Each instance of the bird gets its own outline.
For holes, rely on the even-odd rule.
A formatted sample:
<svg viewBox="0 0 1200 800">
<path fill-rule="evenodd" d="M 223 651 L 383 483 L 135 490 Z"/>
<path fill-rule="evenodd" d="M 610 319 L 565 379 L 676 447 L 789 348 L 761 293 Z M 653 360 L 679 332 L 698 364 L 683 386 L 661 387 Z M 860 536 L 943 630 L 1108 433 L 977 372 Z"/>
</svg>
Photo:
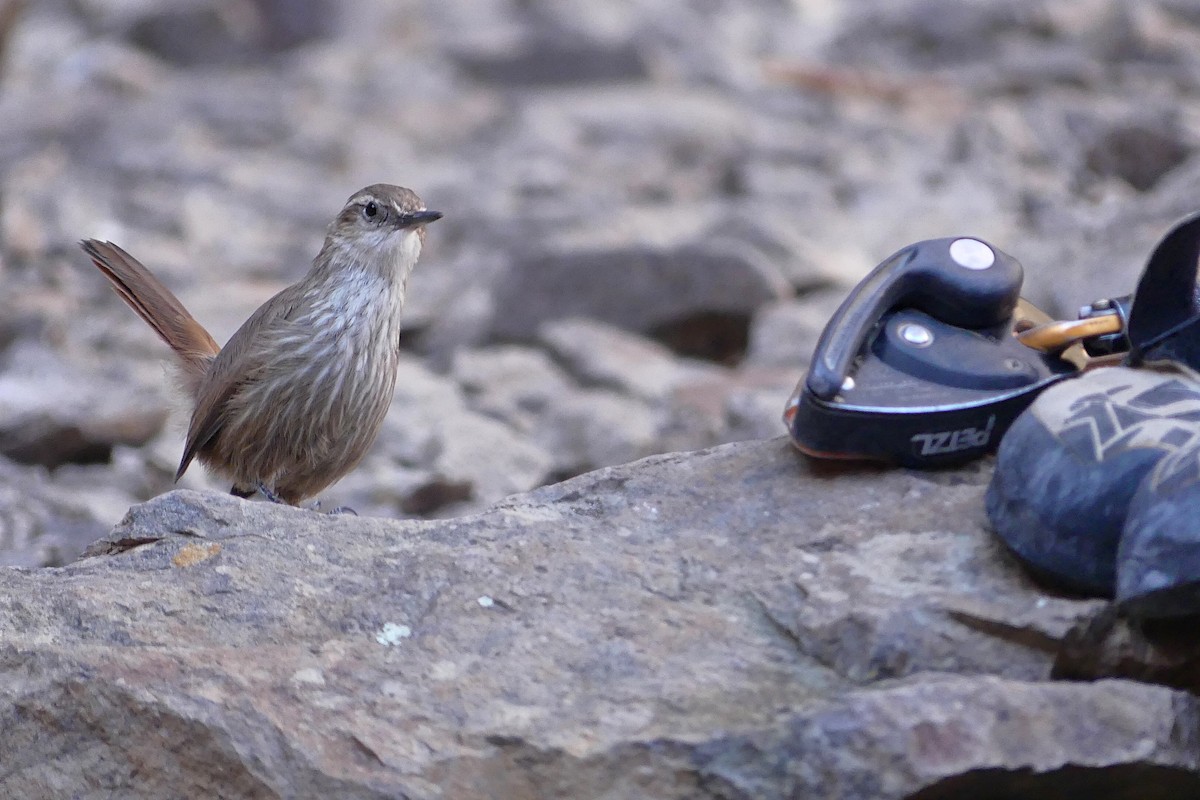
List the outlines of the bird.
<svg viewBox="0 0 1200 800">
<path fill-rule="evenodd" d="M 298 506 L 350 472 L 361 460 L 379 433 L 395 389 L 401 320 L 408 280 L 421 254 L 428 225 L 444 215 L 430 210 L 412 189 L 382 183 L 369 186 L 353 194 L 327 228 L 325 240 L 306 275 L 262 304 L 222 347 L 159 279 L 129 253 L 112 243 L 88 238 L 79 244 L 116 292 L 174 352 L 183 388 L 193 405 L 176 482 L 195 460 L 232 483 L 230 493 L 246 499 L 257 494 L 275 502 Z"/>
</svg>

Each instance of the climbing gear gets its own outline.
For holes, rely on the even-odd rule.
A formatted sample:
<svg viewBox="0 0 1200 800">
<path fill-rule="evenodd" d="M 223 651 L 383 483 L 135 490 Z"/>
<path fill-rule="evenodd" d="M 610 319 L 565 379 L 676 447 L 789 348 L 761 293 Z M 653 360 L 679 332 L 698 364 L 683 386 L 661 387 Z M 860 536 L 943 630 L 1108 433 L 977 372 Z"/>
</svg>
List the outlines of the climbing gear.
<svg viewBox="0 0 1200 800">
<path fill-rule="evenodd" d="M 805 453 L 820 458 L 885 460 L 907 466 L 926 467 L 964 462 L 992 451 L 1017 415 L 1043 390 L 1123 348 L 1128 298 L 1106 299 L 1087 306 L 1080 321 L 1056 322 L 1019 297 L 1024 272 L 1017 260 L 978 238 L 960 237 L 922 241 L 904 248 L 881 263 L 850 293 L 821 334 L 808 371 L 787 403 L 783 418 L 795 445 Z"/>
</svg>

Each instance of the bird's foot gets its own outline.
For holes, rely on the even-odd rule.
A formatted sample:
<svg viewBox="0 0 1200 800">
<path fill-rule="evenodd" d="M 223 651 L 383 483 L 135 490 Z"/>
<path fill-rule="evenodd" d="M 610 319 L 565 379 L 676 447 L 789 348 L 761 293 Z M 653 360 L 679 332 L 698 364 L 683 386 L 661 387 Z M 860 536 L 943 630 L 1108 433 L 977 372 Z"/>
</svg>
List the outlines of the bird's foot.
<svg viewBox="0 0 1200 800">
<path fill-rule="evenodd" d="M 327 513 L 331 515 L 345 515 L 358 516 L 357 512 L 352 508 L 347 506 L 338 506 Z M 319 499 L 314 501 L 309 509 L 315 512 L 320 512 L 322 503 Z"/>
<path fill-rule="evenodd" d="M 260 482 L 261 483 L 256 484 L 257 491 L 267 500 L 273 503 L 280 504 L 287 504 L 282 498 L 264 484 Z"/>
</svg>

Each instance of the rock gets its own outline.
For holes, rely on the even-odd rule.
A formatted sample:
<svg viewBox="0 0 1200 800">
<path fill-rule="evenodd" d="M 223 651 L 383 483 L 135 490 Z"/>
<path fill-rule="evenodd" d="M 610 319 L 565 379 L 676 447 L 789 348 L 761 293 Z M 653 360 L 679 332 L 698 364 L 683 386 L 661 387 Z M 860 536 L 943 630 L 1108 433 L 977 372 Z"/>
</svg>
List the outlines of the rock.
<svg viewBox="0 0 1200 800">
<path fill-rule="evenodd" d="M 1118 177 L 1141 192 L 1151 188 L 1169 171 L 1183 163 L 1193 150 L 1192 146 L 1170 120 L 1148 121 L 1136 120 L 1106 127 L 1093 135 L 1093 140 L 1086 148 L 1084 162 L 1088 170 L 1100 177 Z"/>
<path fill-rule="evenodd" d="M 746 358 L 747 363 L 763 366 L 791 369 L 798 375 L 810 362 L 813 350 L 820 335 L 848 293 L 843 289 L 831 289 L 808 294 L 800 298 L 764 305 L 756 313 L 751 323 Z"/>
<path fill-rule="evenodd" d="M 440 506 L 430 504 L 432 498 L 443 497 L 455 500 L 472 500 L 476 509 L 513 493 L 530 489 L 544 483 L 552 471 L 552 457 L 502 421 L 471 410 L 455 384 L 428 371 L 416 361 L 402 361 L 393 403 L 373 452 L 398 466 L 426 470 L 431 477 L 417 486 L 424 494 L 418 498 L 409 497 L 401 502 L 401 508 L 420 509 L 427 513 Z M 441 487 L 431 495 L 431 487 Z M 353 506 L 353 496 L 345 501 Z"/>
<path fill-rule="evenodd" d="M 544 322 L 579 316 L 588 317 L 642 333 L 707 314 L 747 315 L 760 304 L 786 296 L 790 290 L 780 271 L 764 257 L 732 241 L 710 240 L 703 228 L 689 222 L 690 236 L 681 228 L 672 231 L 651 225 L 654 220 L 629 220 L 610 229 L 533 249 L 526 257 L 514 261 L 508 274 L 494 288 L 496 313 L 491 326 L 492 337 L 530 339 Z M 620 234 L 620 242 L 601 243 L 613 239 L 614 230 Z M 711 213 L 704 216 L 717 224 Z"/>
<path fill-rule="evenodd" d="M 503 346 L 461 352 L 455 357 L 453 373 L 463 387 L 473 408 L 506 423 L 553 458 L 555 476 L 565 477 L 599 467 L 619 464 L 654 453 L 664 415 L 646 402 L 608 390 L 580 388 L 542 351 L 520 346 Z"/>
<path fill-rule="evenodd" d="M 782 198 L 743 200 L 722 224 L 721 237 L 757 252 L 771 261 L 783 274 L 795 290 L 802 292 L 817 290 L 840 278 L 857 277 L 870 260 L 854 250 L 861 243 L 830 241 L 837 233 L 837 224 L 827 226 L 815 220 L 816 212 L 801 211 L 806 205 L 820 203 L 813 197 L 809 203 L 795 203 Z M 802 192 L 807 188 L 803 184 L 795 189 Z"/>
<path fill-rule="evenodd" d="M 578 36 L 565 35 L 560 31 L 547 31 L 538 35 L 523 37 L 516 47 L 495 52 L 482 52 L 477 49 L 466 49 L 455 54 L 456 62 L 475 81 L 516 87 L 576 85 L 603 82 L 635 81 L 647 78 L 647 65 L 635 43 L 626 41 L 608 43 L 588 40 Z"/>
<path fill-rule="evenodd" d="M 492 796 L 777 798 L 805 796 L 876 800 L 974 795 L 1122 798 L 1143 780 L 1185 796 L 1200 789 L 1191 731 L 1198 701 L 1170 688 L 1120 680 L 1073 684 L 1046 680 L 1062 638 L 1102 604 L 1043 594 L 997 546 L 980 512 L 986 468 L 930 473 L 815 466 L 778 439 L 656 457 L 510 498 L 482 515 L 431 524 L 330 516 L 180 490 L 138 507 L 82 561 L 54 571 L 0 570 L 0 756 L 5 794 L 146 797 L 170 795 L 394 797 Z"/>
<path fill-rule="evenodd" d="M 660 401 L 668 398 L 682 384 L 711 377 L 720 373 L 719 369 L 705 363 L 676 359 L 669 349 L 652 341 L 612 326 L 580 318 L 571 318 L 547 323 L 539 332 L 539 339 L 573 376 L 586 385 L 606 387 L 649 401 Z"/>
<path fill-rule="evenodd" d="M 490 341 L 489 330 L 496 311 L 491 294 L 491 286 L 496 274 L 507 270 L 508 260 L 494 252 L 484 254 L 473 249 L 461 254 L 451 264 L 440 261 L 434 269 L 417 269 L 413 276 L 410 300 L 406 302 L 404 326 L 401 336 L 401 346 L 429 356 L 440 368 L 447 368 L 458 349 L 483 345 Z M 439 256 L 431 254 L 431 259 Z"/>
<path fill-rule="evenodd" d="M 642 401 L 605 390 L 582 390 L 561 398 L 548 409 L 542 428 L 534 433 L 534 438 L 556 459 L 556 477 L 567 477 L 599 467 L 617 465 L 658 452 L 666 413 Z"/>
<path fill-rule="evenodd" d="M 504 153 L 521 167 L 513 177 L 521 181 L 522 208 L 549 223 L 567 220 L 581 228 L 574 232 L 553 223 L 538 235 L 564 245 L 582 237 L 582 244 L 610 246 L 623 243 L 626 234 L 636 231 L 638 243 L 668 240 L 653 237 L 694 231 L 697 225 L 713 224 L 713 236 L 720 236 L 751 208 L 731 173 L 746 150 L 746 109 L 727 94 L 659 82 L 628 85 L 617 91 L 532 93 L 519 110 L 525 136 L 511 143 Z M 582 202 L 570 202 L 572 186 L 581 183 L 593 189 Z M 606 225 L 594 225 L 597 213 L 606 219 Z M 527 255 L 531 246 L 527 241 L 518 253 Z M 644 112 L 649 105 L 659 110 L 651 116 Z M 587 141 L 590 147 L 580 150 L 578 142 Z"/>
<path fill-rule="evenodd" d="M 333 5 L 327 0 L 252 0 L 238 7 L 235 13 L 214 2 L 189 2 L 154 4 L 119 4 L 113 9 L 97 8 L 101 20 L 125 23 L 128 38 L 134 43 L 161 58 L 178 65 L 252 62 L 329 35 L 334 27 Z"/>
<path fill-rule="evenodd" d="M 122 511 L 135 499 L 116 491 L 109 492 L 104 498 L 97 497 L 102 493 L 92 486 L 88 494 L 50 483 L 41 467 L 22 467 L 0 457 L 0 566 L 39 567 L 57 566 L 76 560 L 87 546 L 101 536 L 119 516 L 108 516 L 106 501 L 120 504 Z"/>
<path fill-rule="evenodd" d="M 6 111 L 0 118 L 0 266 L 9 298 L 0 314 L 0 346 L 46 346 L 74 365 L 102 361 L 111 384 L 95 388 L 128 415 L 127 386 L 159 388 L 164 350 L 81 259 L 73 241 L 92 234 L 120 242 L 157 273 L 220 341 L 264 300 L 299 275 L 318 248 L 329 216 L 355 188 L 379 180 L 407 182 L 448 216 L 433 230 L 411 287 L 403 342 L 435 372 L 452 372 L 458 352 L 489 353 L 516 340 L 555 358 L 568 383 L 536 413 L 521 408 L 518 371 L 448 395 L 449 424 L 427 411 L 405 416 L 328 501 L 386 514 L 473 512 L 506 493 L 614 460 L 775 431 L 774 393 L 794 384 L 837 293 L 844 292 L 882 258 L 914 239 L 961 233 L 983 236 L 1023 260 L 1030 296 L 1067 317 L 1082 303 L 1130 289 L 1148 249 L 1174 217 L 1195 206 L 1195 126 L 1180 112 L 1200 90 L 1193 52 L 1197 14 L 1180 0 L 1154 0 L 1134 8 L 1111 0 L 1018 1 L 1001 7 L 930 0 L 901 0 L 880 13 L 839 4 L 713 1 L 690 7 L 636 1 L 571 8 L 545 1 L 453 0 L 418 7 L 372 0 L 336 7 L 327 1 L 81 0 L 0 5 Z M 89 495 L 104 513 L 169 486 L 181 436 L 137 452 L 141 465 L 127 470 L 104 459 L 113 448 L 58 439 L 54 459 L 99 459 L 97 464 L 44 474 L 46 482 Z M 33 383 L 29 411 L 50 415 L 52 387 Z M 712 379 L 687 379 L 697 359 L 717 362 Z M 185 488 L 209 486 L 200 472 L 185 477 Z M 585 328 L 601 334 L 589 351 Z M 574 333 L 544 334 L 561 323 Z"/>
<path fill-rule="evenodd" d="M 727 441 L 769 438 L 779 435 L 784 426 L 781 421 L 784 405 L 792 389 L 785 384 L 760 388 L 750 387 L 735 389 L 726 398 L 726 416 L 729 431 L 722 437 Z"/>
<path fill-rule="evenodd" d="M 967 797 L 1020 798 L 1092 797 L 1113 800 L 1130 796 L 1168 800 L 1197 792 L 1200 782 L 1183 755 L 1184 745 L 1154 714 L 1168 711 L 1184 695 L 1137 684 L 1103 682 L 1092 686 L 1018 682 L 991 677 L 968 679 L 932 675 L 927 684 L 858 693 L 811 718 L 785 722 L 773 737 L 731 737 L 722 741 L 712 762 L 703 762 L 700 770 L 715 797 L 789 797 L 888 798 L 904 796 L 907 800 L 948 800 Z M 1047 718 L 1058 719 L 1082 712 L 1096 724 L 1084 727 L 1076 739 L 1056 725 L 1042 726 Z M 1113 690 L 1112 702 L 1087 703 L 1087 692 Z M 774 790 L 771 779 L 786 771 L 783 794 Z M 893 769 L 879 769 L 879 756 L 895 758 Z M 839 745 L 810 749 L 812 740 L 839 741 Z M 763 756 L 777 760 L 765 771 L 755 761 Z M 956 703 L 963 713 L 946 715 L 941 710 Z M 922 789 L 901 795 L 914 785 Z"/>
<path fill-rule="evenodd" d="M 153 391 L 97 376 L 84 377 L 48 350 L 31 345 L 18 347 L 10 351 L 6 368 L 0 375 L 0 453 L 19 462 L 52 467 L 71 462 L 92 463 L 107 461 L 115 444 L 138 445 L 146 443 L 162 428 L 168 412 L 160 396 Z"/>
<path fill-rule="evenodd" d="M 780 434 L 782 409 L 798 377 L 795 369 L 762 368 L 749 365 L 681 384 L 671 398 L 671 420 L 664 434 L 665 439 L 672 440 L 674 434 L 680 437 L 674 441 L 700 440 L 713 445 L 753 438 L 770 438 Z"/>
<path fill-rule="evenodd" d="M 953 66 L 966 62 L 996 58 L 1005 40 L 1005 36 L 1033 26 L 1028 23 L 1038 20 L 1031 3 L 1016 3 L 1003 6 L 970 7 L 947 0 L 918 0 L 891 7 L 885 13 L 868 13 L 861 8 L 836 44 L 845 56 L 864 62 L 884 65 L 897 61 L 922 67 Z"/>
<path fill-rule="evenodd" d="M 505 421 L 521 434 L 530 435 L 536 429 L 539 418 L 559 397 L 579 389 L 568 375 L 543 351 L 519 345 L 501 345 L 475 350 L 461 350 L 455 354 L 451 374 L 461 387 L 472 407 L 482 413 Z"/>
</svg>

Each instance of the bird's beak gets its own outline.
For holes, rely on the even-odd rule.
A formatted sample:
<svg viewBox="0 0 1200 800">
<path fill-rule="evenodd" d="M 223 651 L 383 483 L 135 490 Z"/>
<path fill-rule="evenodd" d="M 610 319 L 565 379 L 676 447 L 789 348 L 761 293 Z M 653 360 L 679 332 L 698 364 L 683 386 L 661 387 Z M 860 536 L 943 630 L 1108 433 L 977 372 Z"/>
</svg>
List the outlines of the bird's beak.
<svg viewBox="0 0 1200 800">
<path fill-rule="evenodd" d="M 397 227 L 404 229 L 418 226 L 433 222 L 444 217 L 441 211 L 417 211 L 400 215 L 397 219 Z"/>
</svg>

